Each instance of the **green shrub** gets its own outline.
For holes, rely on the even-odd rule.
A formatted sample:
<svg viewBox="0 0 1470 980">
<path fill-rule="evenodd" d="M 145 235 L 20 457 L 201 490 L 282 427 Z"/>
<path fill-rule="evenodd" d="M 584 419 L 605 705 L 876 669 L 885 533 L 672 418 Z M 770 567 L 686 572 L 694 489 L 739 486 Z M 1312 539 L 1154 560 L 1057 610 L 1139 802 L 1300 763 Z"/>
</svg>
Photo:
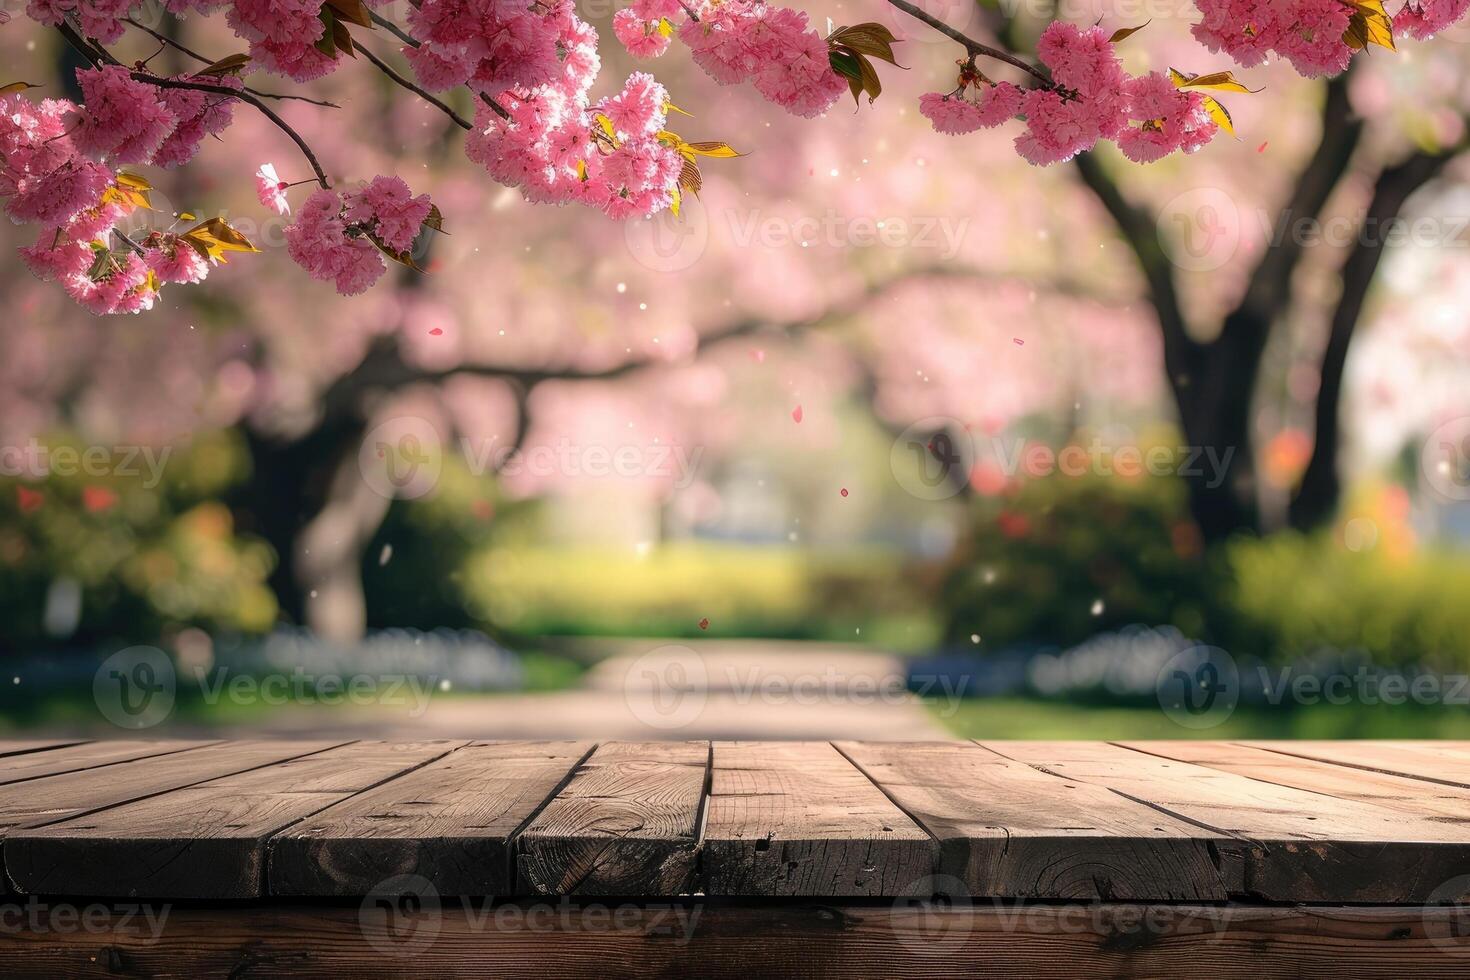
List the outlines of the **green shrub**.
<svg viewBox="0 0 1470 980">
<path fill-rule="evenodd" d="M 1445 671 L 1470 669 L 1470 555 L 1422 550 L 1401 555 L 1377 548 L 1354 552 L 1342 546 L 1333 536 L 1280 533 L 1261 540 L 1237 541 L 1228 547 L 1232 575 L 1231 606 L 1237 615 L 1237 645 L 1260 644 L 1256 654 L 1281 663 L 1325 650 L 1364 653 L 1381 665 L 1419 665 Z"/>
<path fill-rule="evenodd" d="M 238 437 L 223 433 L 197 436 L 188 447 L 175 447 L 164 461 L 158 485 L 134 462 L 117 459 L 112 469 L 140 470 L 133 475 L 48 476 L 43 479 L 0 478 L 0 613 L 6 625 L 0 636 L 0 650 L 28 650 L 63 645 L 157 642 L 166 630 L 188 626 L 262 633 L 274 623 L 278 606 L 266 582 L 275 558 L 262 542 L 237 536 L 229 510 L 216 498 L 243 475 L 248 460 Z M 73 607 L 74 614 L 60 613 L 48 624 L 47 607 Z M 63 439 L 52 439 L 49 447 L 69 444 Z"/>
</svg>

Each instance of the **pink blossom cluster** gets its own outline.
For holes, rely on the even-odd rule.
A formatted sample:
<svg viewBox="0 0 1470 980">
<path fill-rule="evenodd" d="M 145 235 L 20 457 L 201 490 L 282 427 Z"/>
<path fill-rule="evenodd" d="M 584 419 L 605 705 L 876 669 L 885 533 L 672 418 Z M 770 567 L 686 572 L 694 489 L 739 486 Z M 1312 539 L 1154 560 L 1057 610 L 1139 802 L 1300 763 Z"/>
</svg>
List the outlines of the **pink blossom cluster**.
<svg viewBox="0 0 1470 980">
<path fill-rule="evenodd" d="M 511 87 L 529 89 L 551 82 L 560 72 L 557 45 L 560 16 L 522 0 L 425 0 L 421 5 L 408 9 L 408 25 L 421 46 L 404 48 L 404 53 L 424 87 L 437 91 L 465 84 L 493 96 Z"/>
<path fill-rule="evenodd" d="M 125 28 L 124 19 L 138 0 L 28 0 L 25 13 L 32 19 L 46 26 L 60 26 L 68 15 L 75 18 L 85 36 L 95 38 L 104 43 L 111 43 L 121 36 Z"/>
<path fill-rule="evenodd" d="M 828 43 L 809 25 L 807 13 L 754 0 L 702 0 L 691 18 L 679 0 L 635 0 L 634 5 L 614 17 L 614 32 L 636 57 L 657 57 L 668 49 L 668 33 L 673 31 L 690 49 L 694 61 L 721 85 L 751 82 L 762 96 L 798 116 L 810 118 L 822 115 L 848 90 L 847 81 L 831 67 Z"/>
<path fill-rule="evenodd" d="M 57 282 L 84 307 L 97 314 L 138 312 L 152 307 L 160 283 L 201 281 L 208 273 L 211 260 L 174 232 L 152 232 L 140 241 L 127 240 L 113 230 L 132 207 L 128 194 L 119 191 L 114 165 L 140 163 L 172 167 L 191 160 L 203 138 L 229 126 L 234 98 L 216 93 L 157 86 L 135 79 L 125 67 L 110 66 L 76 72 L 84 103 L 49 98 L 38 103 L 17 92 L 0 99 L 0 193 L 6 214 L 15 222 L 39 225 L 37 244 L 19 250 L 25 264 L 39 278 Z M 207 83 L 228 88 L 239 87 L 239 79 L 207 77 Z"/>
<path fill-rule="evenodd" d="M 81 139 L 85 127 L 71 123 L 84 110 L 67 100 L 48 99 L 36 103 L 17 92 L 0 99 L 0 197 L 11 220 L 40 226 L 36 244 L 18 250 L 26 266 L 40 279 L 57 282 L 80 304 L 97 314 L 138 312 L 152 307 L 161 277 L 154 270 L 162 237 L 147 243 L 115 250 L 108 243 L 113 228 L 128 210 L 122 198 L 108 195 L 117 180 L 113 171 L 84 153 Z"/>
<path fill-rule="evenodd" d="M 226 15 L 227 22 L 237 35 L 249 42 L 248 54 L 256 65 L 298 81 L 308 81 L 325 76 L 335 70 L 338 59 L 316 47 L 327 29 L 319 14 L 323 6 L 321 0 L 232 0 Z M 205 3 L 189 3 L 196 8 L 209 5 Z"/>
<path fill-rule="evenodd" d="M 551 7 L 546 15 L 556 29 L 555 48 L 561 55 L 556 76 L 538 86 L 514 86 L 496 96 L 504 116 L 487 103 L 478 106 L 474 129 L 467 136 L 466 153 L 496 180 L 521 189 L 528 201 L 547 203 L 582 203 L 619 219 L 658 212 L 670 206 L 677 190 L 683 158 L 660 138 L 669 102 L 667 91 L 648 74 L 634 73 L 619 93 L 593 104 L 588 93 L 600 67 L 595 30 L 578 18 L 568 0 Z"/>
<path fill-rule="evenodd" d="M 180 88 L 166 88 L 133 78 L 128 69 L 110 65 L 95 69 L 79 69 L 76 75 L 85 100 L 79 108 L 80 120 L 74 135 L 76 147 L 85 154 L 117 164 L 147 163 L 165 167 L 179 166 L 191 160 L 205 136 L 221 133 L 231 123 L 234 99 L 216 93 Z M 194 79 L 201 83 L 228 88 L 242 87 L 238 77 L 206 77 Z"/>
<path fill-rule="evenodd" d="M 1427 39 L 1460 21 L 1470 9 L 1470 0 L 1408 0 L 1394 16 L 1392 22 L 1395 29 L 1415 38 Z"/>
<path fill-rule="evenodd" d="M 1251 2 L 1247 0 L 1195 0 L 1203 19 L 1192 28 L 1195 37 L 1211 51 L 1226 53 L 1243 67 L 1261 64 L 1272 51 L 1285 58 L 1303 75 L 1314 76 L 1337 73 L 1345 69 L 1354 51 L 1344 40 L 1353 9 L 1341 0 L 1273 0 L 1269 3 Z"/>
<path fill-rule="evenodd" d="M 939 132 L 954 135 L 997 126 L 1016 116 L 1025 119 L 1026 129 L 1014 142 L 1019 153 L 1032 164 L 1045 165 L 1064 161 L 1093 148 L 1100 139 L 1113 139 L 1131 160 L 1149 163 L 1175 151 L 1192 152 L 1211 141 L 1217 130 L 1199 93 L 1178 90 L 1167 77 L 1157 72 L 1130 78 L 1124 71 L 1106 32 L 1100 26 L 1084 29 L 1058 21 L 1044 31 L 1038 48 L 1041 59 L 1050 69 L 1055 86 L 1024 91 L 1009 83 L 991 84 L 972 72 L 965 75 L 958 90 L 951 94 L 931 93 L 920 98 L 920 110 Z"/>
<path fill-rule="evenodd" d="M 325 188 L 316 190 L 303 205 L 296 221 L 284 231 L 289 256 L 315 279 L 333 282 L 340 295 L 356 295 L 377 282 L 386 268 L 379 246 L 398 254 L 408 253 L 432 207 L 428 195 L 414 196 L 404 181 L 397 177 L 377 176 L 361 189 L 343 194 Z"/>
</svg>

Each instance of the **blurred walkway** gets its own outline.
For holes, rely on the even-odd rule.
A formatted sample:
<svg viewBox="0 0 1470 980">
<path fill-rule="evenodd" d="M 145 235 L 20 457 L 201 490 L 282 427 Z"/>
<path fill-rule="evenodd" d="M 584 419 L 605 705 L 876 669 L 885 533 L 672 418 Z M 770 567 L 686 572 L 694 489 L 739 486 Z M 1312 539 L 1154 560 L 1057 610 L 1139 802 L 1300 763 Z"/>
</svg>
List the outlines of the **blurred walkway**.
<svg viewBox="0 0 1470 980">
<path fill-rule="evenodd" d="M 278 709 L 254 721 L 207 728 L 208 732 L 240 737 L 253 734 L 292 735 L 339 734 L 361 737 L 572 738 L 633 739 L 861 739 L 916 740 L 948 737 L 918 700 L 904 690 L 905 673 L 900 659 L 855 646 L 758 641 L 617 641 L 612 654 L 589 669 L 580 688 L 562 692 L 478 696 L 435 692 L 423 710 L 402 706 Z M 196 726 L 171 725 L 170 732 L 204 731 Z"/>
</svg>

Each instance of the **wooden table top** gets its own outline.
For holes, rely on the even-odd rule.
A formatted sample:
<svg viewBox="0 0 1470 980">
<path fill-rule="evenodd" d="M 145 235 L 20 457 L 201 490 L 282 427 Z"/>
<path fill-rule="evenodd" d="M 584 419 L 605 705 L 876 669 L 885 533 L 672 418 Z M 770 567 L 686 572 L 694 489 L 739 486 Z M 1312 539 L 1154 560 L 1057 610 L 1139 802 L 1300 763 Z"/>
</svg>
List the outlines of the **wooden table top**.
<svg viewBox="0 0 1470 980">
<path fill-rule="evenodd" d="M 607 742 L 62 741 L 0 742 L 0 849 L 10 889 L 19 893 L 169 899 L 257 899 L 310 896 L 360 897 L 415 881 L 443 896 L 676 896 L 884 898 L 944 894 L 1003 899 L 1183 902 L 1424 903 L 1470 901 L 1470 743 L 1448 742 L 799 742 Z"/>
</svg>

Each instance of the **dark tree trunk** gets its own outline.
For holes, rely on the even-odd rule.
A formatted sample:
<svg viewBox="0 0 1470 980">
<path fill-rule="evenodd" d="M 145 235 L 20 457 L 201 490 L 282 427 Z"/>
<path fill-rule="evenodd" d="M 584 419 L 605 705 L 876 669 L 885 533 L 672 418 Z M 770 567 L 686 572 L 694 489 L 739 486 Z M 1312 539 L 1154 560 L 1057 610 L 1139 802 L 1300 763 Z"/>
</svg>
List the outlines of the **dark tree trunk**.
<svg viewBox="0 0 1470 980">
<path fill-rule="evenodd" d="M 276 440 L 245 428 L 251 459 L 251 478 L 233 495 L 232 502 L 240 530 L 263 538 L 275 552 L 276 564 L 269 582 L 278 600 L 282 617 L 297 625 L 305 622 L 305 598 L 296 567 L 296 545 L 299 534 L 324 507 L 331 477 L 344 453 L 355 453 L 364 433 L 364 423 L 354 414 L 325 419 L 314 429 L 294 440 Z"/>
</svg>

